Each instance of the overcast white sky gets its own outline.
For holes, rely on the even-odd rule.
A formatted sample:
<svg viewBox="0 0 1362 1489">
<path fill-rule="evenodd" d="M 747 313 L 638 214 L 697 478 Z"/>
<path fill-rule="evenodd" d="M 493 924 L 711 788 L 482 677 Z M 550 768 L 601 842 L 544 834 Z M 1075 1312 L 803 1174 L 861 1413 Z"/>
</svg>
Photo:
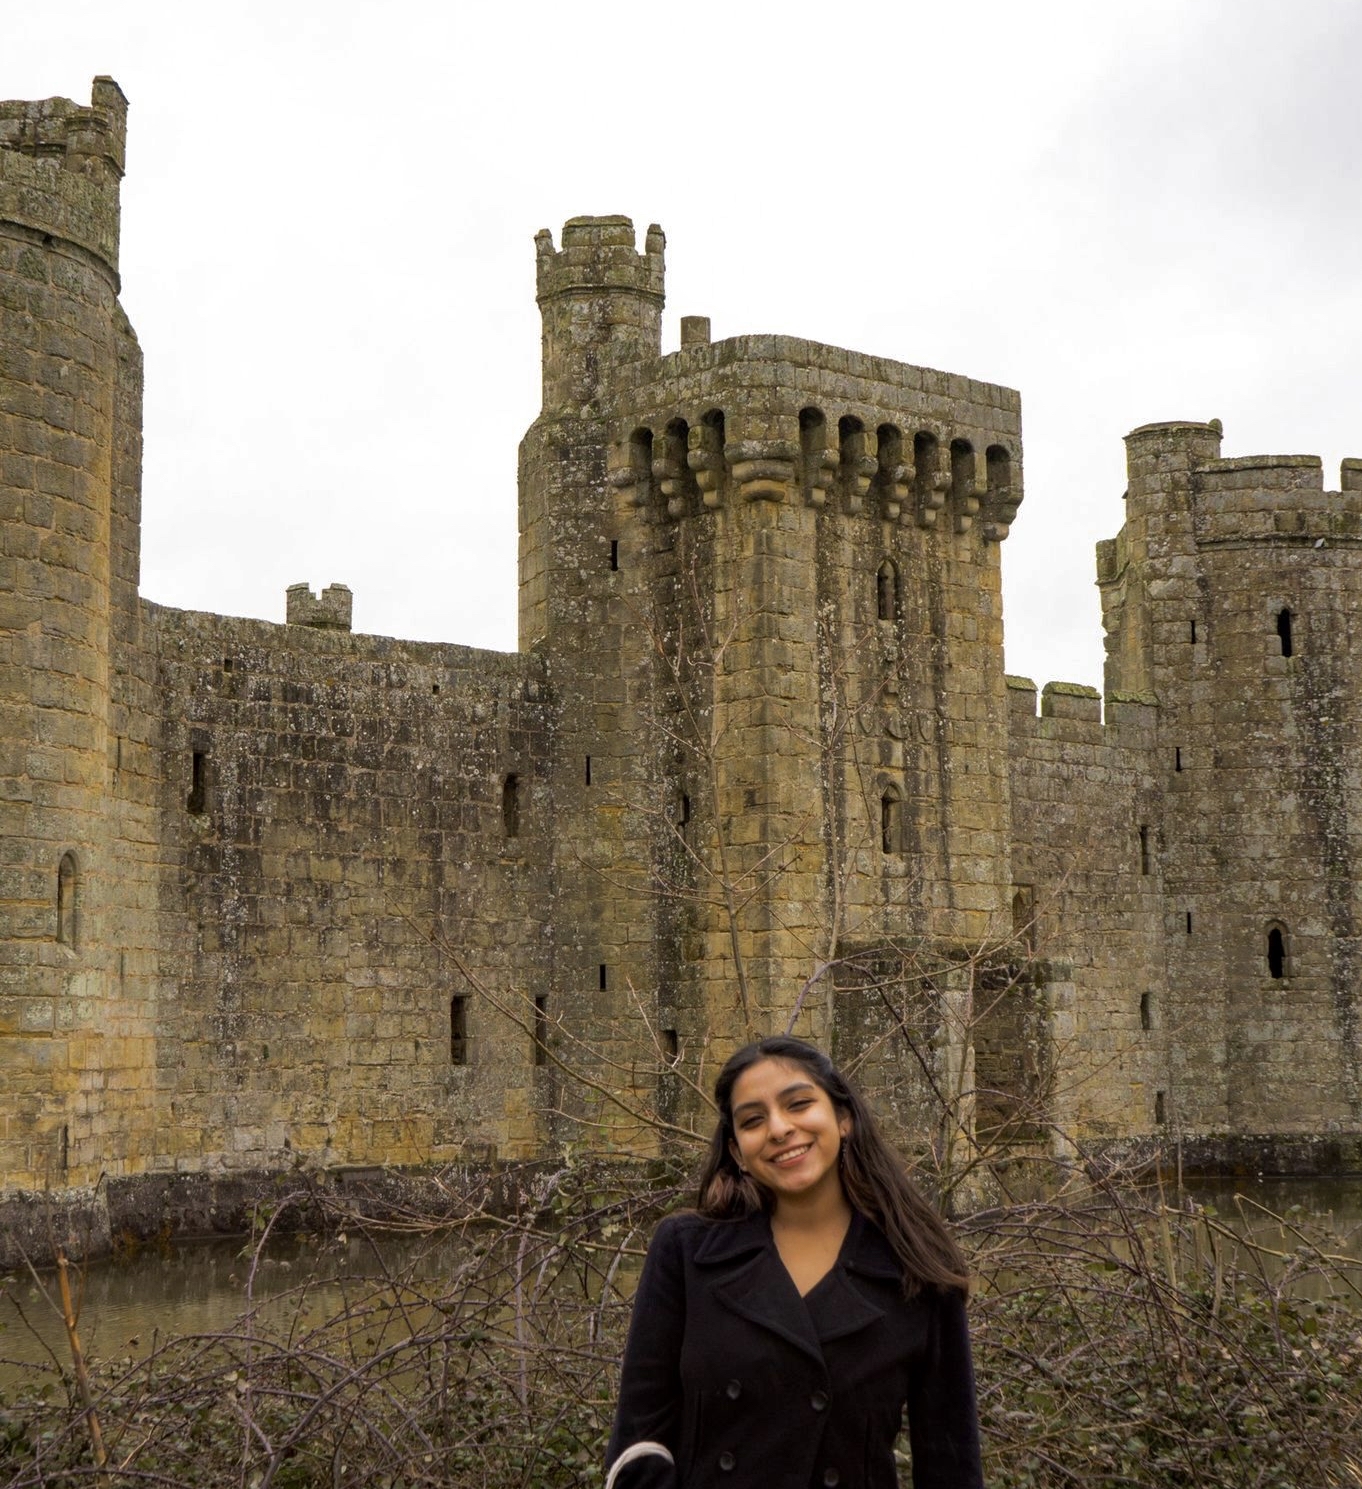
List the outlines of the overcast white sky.
<svg viewBox="0 0 1362 1489">
<path fill-rule="evenodd" d="M 1023 392 L 1027 497 L 1003 553 L 1009 671 L 1100 684 L 1101 647 L 1092 547 L 1122 522 L 1123 433 L 1155 418 L 1223 418 L 1226 453 L 1321 453 L 1330 489 L 1342 456 L 1362 453 L 1358 371 L 1362 8 L 1355 0 L 1142 0 L 1129 4 L 954 0 L 805 8 L 786 2 L 420 4 L 413 0 L 68 1 L 7 7 L 0 44 L 0 98 L 88 97 L 93 74 L 113 74 L 132 100 L 123 235 L 123 297 L 147 358 L 143 593 L 163 603 L 281 620 L 288 583 L 349 583 L 359 630 L 511 649 L 515 646 L 516 443 L 539 407 L 533 232 L 577 214 L 619 212 L 666 228 L 669 278 L 663 349 L 675 347 L 681 314 L 710 314 L 715 336 L 779 331 L 1011 385 Z"/>
</svg>

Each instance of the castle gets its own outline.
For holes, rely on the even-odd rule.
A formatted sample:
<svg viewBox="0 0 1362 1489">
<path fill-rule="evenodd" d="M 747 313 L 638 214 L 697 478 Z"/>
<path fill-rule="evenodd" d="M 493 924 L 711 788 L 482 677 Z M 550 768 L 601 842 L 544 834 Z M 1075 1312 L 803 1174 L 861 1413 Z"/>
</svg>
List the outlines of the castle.
<svg viewBox="0 0 1362 1489">
<path fill-rule="evenodd" d="M 0 106 L 0 1195 L 89 1191 L 99 1181 L 536 1155 L 567 1138 L 646 1148 L 643 1107 L 683 1124 L 722 1055 L 750 1031 L 794 1023 L 856 1064 L 910 1132 L 950 1112 L 956 1135 L 1193 1147 L 1354 1162 L 1362 1129 L 1358 1011 L 1362 461 L 1346 461 L 1335 492 L 1312 457 L 1223 458 L 1217 424 L 1150 424 L 1129 435 L 1124 527 L 1097 555 L 1107 646 L 1106 693 L 1004 674 L 999 561 L 1023 494 L 1020 397 L 1006 388 L 785 336 L 711 338 L 704 318 L 683 319 L 680 349 L 663 354 L 664 234 L 617 217 L 580 218 L 536 239 L 544 404 L 520 451 L 520 650 L 511 654 L 351 634 L 349 591 L 290 589 L 285 625 L 163 608 L 138 595 L 141 352 L 118 302 L 118 235 L 127 103 L 113 80 L 97 78 L 89 107 L 60 99 Z"/>
</svg>

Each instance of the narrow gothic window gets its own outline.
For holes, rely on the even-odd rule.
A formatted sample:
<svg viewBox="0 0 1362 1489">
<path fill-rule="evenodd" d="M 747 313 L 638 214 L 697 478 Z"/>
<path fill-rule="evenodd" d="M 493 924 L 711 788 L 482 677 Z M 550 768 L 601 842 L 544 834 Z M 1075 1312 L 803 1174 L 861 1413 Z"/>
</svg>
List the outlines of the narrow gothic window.
<svg viewBox="0 0 1362 1489">
<path fill-rule="evenodd" d="M 502 797 L 502 810 L 505 836 L 509 839 L 518 837 L 520 821 L 519 786 L 518 777 L 512 772 L 506 776 L 503 786 Z"/>
<path fill-rule="evenodd" d="M 1143 1031 L 1148 1031 L 1152 1029 L 1152 993 L 1146 992 L 1141 995 L 1140 1004 L 1140 1026 Z"/>
<path fill-rule="evenodd" d="M 1149 830 L 1148 825 L 1141 825 L 1139 829 L 1140 861 L 1140 871 L 1142 875 L 1148 875 L 1150 870 Z"/>
<path fill-rule="evenodd" d="M 1155 1121 L 1158 1126 L 1166 1125 L 1166 1092 L 1157 1090 L 1155 1097 Z"/>
<path fill-rule="evenodd" d="M 1268 930 L 1267 943 L 1267 958 L 1269 974 L 1272 979 L 1283 979 L 1286 974 L 1286 951 L 1284 930 L 1279 926 L 1273 926 Z"/>
<path fill-rule="evenodd" d="M 191 814 L 200 815 L 206 810 L 207 783 L 206 752 L 193 750 L 191 760 L 191 781 L 186 803 L 187 809 Z"/>
<path fill-rule="evenodd" d="M 881 565 L 877 574 L 877 612 L 879 621 L 891 621 L 895 619 L 898 609 L 899 576 L 897 567 L 892 559 L 886 558 Z"/>
<path fill-rule="evenodd" d="M 612 539 L 610 543 L 610 559 L 609 564 L 611 572 L 619 570 L 619 543 L 617 539 Z"/>
<path fill-rule="evenodd" d="M 455 995 L 451 998 L 450 1009 L 450 1051 L 451 1065 L 462 1066 L 467 1064 L 467 1037 L 466 1014 L 467 997 L 463 995 Z"/>
<path fill-rule="evenodd" d="M 607 964 L 599 964 L 598 971 L 598 980 L 599 990 L 607 991 L 608 981 Z"/>
<path fill-rule="evenodd" d="M 75 951 L 77 940 L 77 875 L 75 857 L 68 851 L 62 855 L 59 863 L 57 881 L 57 940 Z"/>
<path fill-rule="evenodd" d="M 1283 608 L 1278 614 L 1276 622 L 1276 630 L 1280 639 L 1282 656 L 1289 657 L 1293 655 L 1292 623 L 1292 611 L 1288 608 Z"/>
<path fill-rule="evenodd" d="M 1189 638 L 1191 643 L 1195 644 L 1197 640 L 1197 634 L 1196 619 L 1190 620 L 1190 634 Z"/>
<path fill-rule="evenodd" d="M 1181 772 L 1183 768 L 1182 755 L 1181 747 L 1175 747 L 1175 772 Z"/>
<path fill-rule="evenodd" d="M 886 789 L 881 799 L 881 846 L 884 854 L 899 854 L 902 850 L 902 805 L 897 790 L 891 786 Z"/>
</svg>

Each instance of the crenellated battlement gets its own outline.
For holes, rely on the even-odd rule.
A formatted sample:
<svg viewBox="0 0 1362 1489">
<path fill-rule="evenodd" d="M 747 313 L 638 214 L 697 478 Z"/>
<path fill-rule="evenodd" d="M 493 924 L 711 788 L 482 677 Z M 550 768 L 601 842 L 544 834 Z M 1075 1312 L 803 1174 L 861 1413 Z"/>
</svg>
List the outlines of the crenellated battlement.
<svg viewBox="0 0 1362 1489">
<path fill-rule="evenodd" d="M 1338 490 L 1325 490 L 1322 460 L 1316 455 L 1256 455 L 1226 458 L 1221 456 L 1222 427 L 1217 419 L 1208 423 L 1172 422 L 1141 426 L 1127 436 L 1129 485 L 1127 517 L 1137 521 L 1156 510 L 1185 511 L 1190 521 L 1190 536 L 1198 544 L 1362 538 L 1362 460 L 1344 460 Z M 1119 553 L 1108 545 L 1105 554 L 1099 553 L 1099 569 L 1109 575 L 1124 566 Z"/>
<path fill-rule="evenodd" d="M 94 254 L 117 273 L 119 237 L 119 189 L 125 166 L 127 101 L 116 81 L 102 76 L 94 79 L 91 104 L 83 107 L 66 98 L 0 102 L 0 219 L 43 235 L 70 242 Z"/>
<path fill-rule="evenodd" d="M 536 235 L 537 297 L 543 323 L 543 402 L 545 412 L 576 413 L 594 401 L 607 382 L 609 367 L 659 355 L 665 275 L 665 236 L 655 223 L 646 230 L 644 252 L 637 252 L 633 222 L 625 216 L 573 217 L 563 227 L 561 248 L 555 249 L 551 232 L 544 228 Z"/>
<path fill-rule="evenodd" d="M 989 542 L 1005 538 L 1022 499 L 1019 398 L 1011 389 L 788 337 L 748 336 L 712 344 L 697 339 L 643 371 L 641 385 L 618 401 L 628 411 L 616 415 L 608 457 L 611 482 L 639 509 L 673 520 L 735 500 L 787 500 L 850 515 L 961 534 L 977 526 Z"/>
</svg>

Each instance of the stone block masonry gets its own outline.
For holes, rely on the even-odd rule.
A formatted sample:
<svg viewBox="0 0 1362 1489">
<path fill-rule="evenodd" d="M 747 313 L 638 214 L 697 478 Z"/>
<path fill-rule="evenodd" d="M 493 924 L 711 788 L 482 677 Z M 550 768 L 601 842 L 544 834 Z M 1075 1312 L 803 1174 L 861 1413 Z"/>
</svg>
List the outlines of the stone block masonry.
<svg viewBox="0 0 1362 1489">
<path fill-rule="evenodd" d="M 1349 460 L 1333 493 L 1313 457 L 1224 458 L 1217 424 L 1148 425 L 1130 435 L 1125 525 L 1097 554 L 1108 653 L 1106 692 L 1004 676 L 1000 554 L 1024 495 L 1020 396 L 986 382 L 779 335 L 714 336 L 706 316 L 685 316 L 679 350 L 662 351 L 665 236 L 621 217 L 579 218 L 534 240 L 545 405 L 520 446 L 520 643 L 513 655 L 353 634 L 350 590 L 292 585 L 284 625 L 171 610 L 139 597 L 142 356 L 116 296 L 126 103 L 114 82 L 97 78 L 90 102 L 0 103 L 0 1197 L 58 1191 L 75 1210 L 98 1180 L 196 1185 L 281 1171 L 549 1156 L 566 1140 L 648 1154 L 672 1142 L 643 1116 L 705 1124 L 698 1090 L 737 1042 L 790 1021 L 860 1068 L 908 1142 L 1121 1150 L 1351 1154 L 1361 1133 L 1358 621 L 1361 463 Z"/>
</svg>

